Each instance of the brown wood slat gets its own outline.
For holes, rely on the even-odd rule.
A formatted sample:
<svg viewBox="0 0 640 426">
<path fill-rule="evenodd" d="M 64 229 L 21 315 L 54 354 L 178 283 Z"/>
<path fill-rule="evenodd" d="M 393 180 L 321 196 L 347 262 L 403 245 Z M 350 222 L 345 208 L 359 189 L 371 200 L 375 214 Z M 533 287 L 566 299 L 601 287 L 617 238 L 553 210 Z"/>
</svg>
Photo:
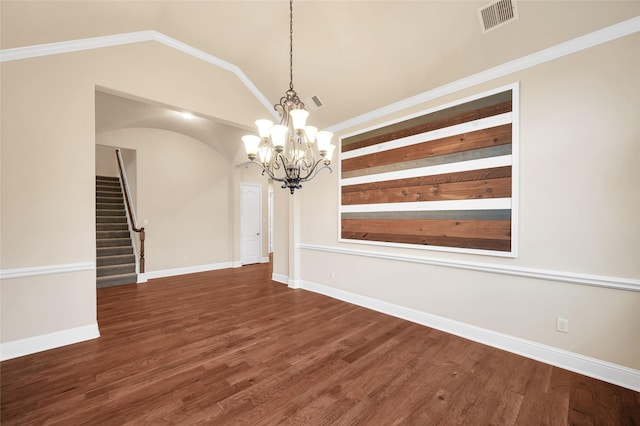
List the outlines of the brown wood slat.
<svg viewBox="0 0 640 426">
<path fill-rule="evenodd" d="M 435 120 L 421 123 L 418 119 L 419 124 L 404 128 L 408 124 L 404 122 L 388 126 L 389 131 L 366 139 L 354 141 L 350 143 L 348 138 L 341 145 L 341 151 L 345 152 L 397 139 L 404 137 L 439 129 L 504 113 L 512 111 L 512 102 L 509 101 L 485 107 L 472 111 L 466 112 Z"/>
<path fill-rule="evenodd" d="M 512 166 L 504 166 L 502 167 L 490 168 L 451 173 L 417 177 L 411 178 L 383 181 L 379 181 L 353 185 L 346 185 L 341 187 L 342 193 L 358 192 L 376 190 L 399 188 L 410 186 L 423 186 L 472 181 L 512 177 Z"/>
<path fill-rule="evenodd" d="M 101 338 L 1 362 L 0 422 L 3 426 L 26 425 L 274 425 L 283 423 L 313 425 L 449 425 L 453 424 L 546 425 L 585 424 L 608 425 L 635 425 L 640 415 L 639 393 L 416 324 L 310 292 L 291 289 L 270 279 L 272 272 L 269 263 L 152 280 L 148 283 L 97 289 L 97 313 Z"/>
<path fill-rule="evenodd" d="M 413 186 L 397 187 L 390 189 L 372 189 L 367 191 L 353 192 L 346 192 L 342 194 L 342 205 L 388 203 L 431 201 L 500 198 L 510 198 L 512 183 L 510 177 L 496 179 L 435 184 L 420 186 Z"/>
<path fill-rule="evenodd" d="M 341 233 L 372 233 L 420 236 L 454 237 L 457 238 L 511 240 L 511 220 L 393 220 L 377 219 L 363 220 L 343 219 L 341 223 Z"/>
<path fill-rule="evenodd" d="M 511 250 L 511 241 L 502 239 L 466 238 L 461 238 L 441 236 L 427 236 L 400 234 L 361 232 L 342 232 L 342 238 L 345 239 L 391 243 L 430 246 L 458 248 L 482 250 L 503 251 L 507 252 Z"/>
<path fill-rule="evenodd" d="M 341 171 L 345 172 L 379 166 L 454 153 L 512 143 L 512 124 L 506 124 L 490 128 L 421 143 L 343 160 L 341 164 Z"/>
</svg>

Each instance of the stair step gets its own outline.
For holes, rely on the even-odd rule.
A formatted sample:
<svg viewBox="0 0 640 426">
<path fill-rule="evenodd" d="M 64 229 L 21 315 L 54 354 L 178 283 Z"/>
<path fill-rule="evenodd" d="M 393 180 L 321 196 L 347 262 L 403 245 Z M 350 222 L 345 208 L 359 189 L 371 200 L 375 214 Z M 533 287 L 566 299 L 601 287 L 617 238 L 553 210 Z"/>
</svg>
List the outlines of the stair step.
<svg viewBox="0 0 640 426">
<path fill-rule="evenodd" d="M 109 287 L 118 285 L 133 284 L 137 283 L 137 274 L 133 273 L 123 274 L 110 276 L 98 277 L 96 281 L 96 288 L 102 288 Z"/>
<path fill-rule="evenodd" d="M 116 192 L 121 192 L 121 188 L 119 184 L 114 184 L 97 182 L 96 185 L 96 189 L 97 191 Z"/>
<path fill-rule="evenodd" d="M 126 213 L 124 209 L 120 210 L 106 209 L 96 209 L 96 216 L 122 216 L 124 217 Z"/>
<path fill-rule="evenodd" d="M 118 177 L 108 176 L 97 175 L 96 178 L 96 180 L 107 181 L 112 181 L 118 182 L 119 180 L 119 178 Z"/>
<path fill-rule="evenodd" d="M 112 224 L 117 223 L 127 223 L 127 220 L 126 215 L 112 216 L 105 215 L 103 216 L 98 216 L 96 210 L 96 223 L 99 224 L 104 224 L 108 223 Z"/>
<path fill-rule="evenodd" d="M 96 231 L 96 239 L 98 240 L 109 239 L 113 239 L 130 238 L 130 235 L 128 230 L 107 230 L 105 231 Z"/>
<path fill-rule="evenodd" d="M 121 187 L 119 183 L 119 182 L 112 183 L 108 182 L 96 182 L 96 190 L 102 190 L 110 192 L 119 192 L 121 191 Z"/>
<path fill-rule="evenodd" d="M 124 210 L 124 204 L 122 203 L 113 203 L 97 202 L 96 205 L 96 209 L 99 210 Z"/>
<path fill-rule="evenodd" d="M 134 284 L 138 281 L 135 271 L 135 257 L 127 223 L 126 212 L 119 179 L 115 177 L 96 176 L 96 255 L 97 259 L 96 278 L 96 287 L 100 288 L 128 284 Z"/>
<path fill-rule="evenodd" d="M 132 254 L 124 254 L 120 255 L 116 255 L 99 257 L 97 259 L 97 267 L 108 266 L 112 265 L 135 264 L 135 256 Z"/>
<path fill-rule="evenodd" d="M 128 263 L 126 264 L 119 264 L 102 266 L 98 266 L 96 269 L 97 273 L 97 277 L 107 276 L 112 275 L 117 275 L 131 273 L 135 273 L 135 263 Z"/>
<path fill-rule="evenodd" d="M 97 247 L 97 258 L 112 256 L 117 255 L 133 254 L 133 248 L 129 245 L 123 246 Z"/>
<path fill-rule="evenodd" d="M 107 247 L 126 246 L 131 244 L 131 240 L 127 237 L 128 238 L 119 238 L 101 239 L 97 239 L 96 242 L 96 246 L 100 248 L 101 247 Z"/>
<path fill-rule="evenodd" d="M 121 193 L 101 191 L 99 193 L 97 190 L 96 194 L 96 198 L 98 199 L 102 198 L 103 199 L 107 199 L 107 202 L 112 202 L 116 200 L 122 201 L 123 199 Z"/>
<path fill-rule="evenodd" d="M 96 196 L 96 204 L 102 203 L 109 204 L 115 204 L 122 205 L 124 204 L 124 200 L 120 197 L 116 198 Z"/>
<path fill-rule="evenodd" d="M 124 222 L 118 223 L 97 223 L 96 226 L 96 231 L 103 231 L 128 230 L 128 226 L 125 220 Z"/>
</svg>

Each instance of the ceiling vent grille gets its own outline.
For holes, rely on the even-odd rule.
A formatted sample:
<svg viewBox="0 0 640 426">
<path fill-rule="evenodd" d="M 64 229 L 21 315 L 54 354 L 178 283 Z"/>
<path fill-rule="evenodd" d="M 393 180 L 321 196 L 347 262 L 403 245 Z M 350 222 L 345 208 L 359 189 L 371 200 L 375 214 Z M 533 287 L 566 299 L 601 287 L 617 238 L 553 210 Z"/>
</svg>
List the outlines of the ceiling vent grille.
<svg viewBox="0 0 640 426">
<path fill-rule="evenodd" d="M 303 101 L 305 105 L 306 108 L 311 111 L 315 111 L 319 109 L 324 106 L 323 102 L 317 97 L 319 96 L 311 96 L 313 97 L 305 98 Z"/>
<path fill-rule="evenodd" d="M 518 12 L 516 0 L 498 0 L 487 5 L 479 9 L 478 12 L 483 33 L 493 30 L 507 23 L 518 19 Z"/>
</svg>

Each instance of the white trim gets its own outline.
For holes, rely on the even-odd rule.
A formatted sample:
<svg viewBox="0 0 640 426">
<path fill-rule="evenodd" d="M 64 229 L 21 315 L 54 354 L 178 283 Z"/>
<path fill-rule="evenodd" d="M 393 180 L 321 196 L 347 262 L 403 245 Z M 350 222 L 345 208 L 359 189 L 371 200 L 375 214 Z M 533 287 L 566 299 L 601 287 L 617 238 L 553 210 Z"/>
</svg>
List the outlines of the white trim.
<svg viewBox="0 0 640 426">
<path fill-rule="evenodd" d="M 9 279 L 33 276 L 46 275 L 84 271 L 95 270 L 95 262 L 83 262 L 79 263 L 74 263 L 54 265 L 8 269 L 0 270 L 0 279 Z"/>
<path fill-rule="evenodd" d="M 401 243 L 392 243 L 384 241 L 357 240 L 353 239 L 343 239 L 339 234 L 338 242 L 358 245 L 371 246 L 378 246 L 386 248 L 414 249 L 452 253 L 456 253 L 476 255 L 496 257 L 515 258 L 516 256 L 515 252 L 500 251 L 494 250 L 476 249 L 442 246 Z"/>
<path fill-rule="evenodd" d="M 270 258 L 268 256 L 266 257 L 262 257 L 260 264 L 261 263 L 268 263 L 270 262 Z"/>
<path fill-rule="evenodd" d="M 402 255 L 388 253 L 306 244 L 299 244 L 297 248 L 302 249 L 366 257 L 389 260 L 415 263 L 483 272 L 514 276 L 544 280 L 562 282 L 632 291 L 640 291 L 640 280 L 627 278 L 586 274 L 513 266 L 458 260 L 433 258 L 420 256 Z"/>
<path fill-rule="evenodd" d="M 148 41 L 153 40 L 155 31 L 151 30 L 142 31 L 79 39 L 35 45 L 4 49 L 0 50 L 0 62 L 5 62 L 59 54 L 69 53 L 100 48 L 116 46 Z"/>
<path fill-rule="evenodd" d="M 340 181 L 342 186 L 346 186 L 364 183 L 394 180 L 424 176 L 438 175 L 438 174 L 462 172 L 467 171 L 506 166 L 512 165 L 513 161 L 513 154 L 509 155 L 505 155 L 457 162 L 409 169 L 347 178 L 342 178 Z"/>
<path fill-rule="evenodd" d="M 233 261 L 232 264 L 231 268 L 239 268 L 243 266 L 242 262 L 238 260 L 237 261 Z"/>
<path fill-rule="evenodd" d="M 270 113 L 274 118 L 278 119 L 277 113 L 273 110 L 273 106 L 239 67 L 210 54 L 154 30 L 141 31 L 58 42 L 0 50 L 0 62 L 5 62 L 58 54 L 75 52 L 106 47 L 110 47 L 149 41 L 155 41 L 230 72 L 236 75 L 245 86 Z"/>
<path fill-rule="evenodd" d="M 193 273 L 206 272 L 216 270 L 229 268 L 233 267 L 233 262 L 222 262 L 221 263 L 198 265 L 186 267 L 176 268 L 161 270 L 153 271 L 149 271 L 144 274 L 146 279 L 154 279 L 168 277 L 172 276 L 189 274 Z"/>
<path fill-rule="evenodd" d="M 289 284 L 289 280 L 288 276 L 281 274 L 276 273 L 272 273 L 272 281 L 287 285 Z"/>
<path fill-rule="evenodd" d="M 385 242 L 342 238 L 341 229 L 337 228 L 339 242 L 380 246 L 470 254 L 500 257 L 518 257 L 518 211 L 517 207 L 518 193 L 518 160 L 515 156 L 519 151 L 519 83 L 516 82 L 477 94 L 405 116 L 342 136 L 340 140 L 407 120 L 508 91 L 512 91 L 512 112 L 500 115 L 494 123 L 512 122 L 512 154 L 494 157 L 457 162 L 411 169 L 391 171 L 342 179 L 342 152 L 339 156 L 338 169 L 338 193 L 345 186 L 356 184 L 421 176 L 420 172 L 425 172 L 425 175 L 449 173 L 470 170 L 476 170 L 469 167 L 485 168 L 512 165 L 512 198 L 418 202 L 408 203 L 364 204 L 343 206 L 340 196 L 338 202 L 338 222 L 340 223 L 342 213 L 360 212 L 436 210 L 477 209 L 511 209 L 511 250 L 507 252 L 496 250 L 461 248 L 457 247 Z M 487 123 L 493 123 L 490 119 Z"/>
<path fill-rule="evenodd" d="M 520 84 L 519 82 L 513 85 L 512 96 L 512 112 L 513 116 L 512 127 L 512 156 L 511 175 L 512 183 L 511 206 L 511 239 L 512 243 L 511 248 L 511 253 L 514 258 L 518 256 L 519 248 L 519 218 L 520 176 Z"/>
<path fill-rule="evenodd" d="M 262 254 L 263 248 L 263 217 L 262 213 L 263 209 L 263 188 L 261 183 L 240 182 L 239 191 L 240 196 L 239 205 L 239 216 L 240 226 L 239 241 L 241 261 L 243 265 L 248 265 L 258 263 L 264 263 Z M 245 239 L 246 224 L 244 219 L 248 218 L 247 212 L 257 214 L 258 217 L 256 217 L 258 225 L 258 252 L 256 256 L 247 256 L 247 247 L 251 244 L 247 244 L 247 239 Z M 245 188 L 248 189 L 250 188 L 257 189 L 259 207 L 258 205 L 257 212 L 247 208 L 245 193 Z M 259 258 L 254 262 L 254 258 Z"/>
<path fill-rule="evenodd" d="M 504 76 L 593 47 L 640 31 L 640 17 L 635 17 L 537 52 L 500 65 L 378 109 L 369 112 L 334 125 L 326 129 L 336 133 L 440 97 Z M 154 30 L 119 34 L 74 40 L 0 50 L 0 62 L 19 60 L 43 56 L 149 41 L 155 41 L 234 73 L 265 108 L 277 119 L 277 114 L 266 98 L 239 67 Z"/>
<path fill-rule="evenodd" d="M 340 159 L 343 160 L 376 153 L 409 146 L 444 138 L 512 123 L 512 112 L 509 112 L 480 119 L 425 132 L 380 143 L 345 152 L 340 155 Z M 440 110 L 445 108 L 437 108 Z"/>
<path fill-rule="evenodd" d="M 302 280 L 298 279 L 290 279 L 292 278 L 288 279 L 288 287 L 292 289 L 298 289 L 302 288 Z"/>
<path fill-rule="evenodd" d="M 593 47 L 633 34 L 640 31 L 640 16 L 610 26 L 542 50 L 444 85 L 361 115 L 331 126 L 325 130 L 337 133 L 418 105 L 449 94 L 453 93 L 538 65 Z"/>
<path fill-rule="evenodd" d="M 598 379 L 636 391 L 640 391 L 640 370 L 637 370 L 535 342 L 453 320 L 413 309 L 386 302 L 327 286 L 306 281 L 302 281 L 302 289 L 317 293 L 413 322 L 529 358 Z"/>
<path fill-rule="evenodd" d="M 0 361 L 4 361 L 22 356 L 81 342 L 93 339 L 100 337 L 98 323 L 92 324 L 33 337 L 7 342 L 0 344 Z"/>
<path fill-rule="evenodd" d="M 489 198 L 485 199 L 451 200 L 415 202 L 393 203 L 360 204 L 340 206 L 340 213 L 367 212 L 395 212 L 418 211 L 464 210 L 478 210 L 511 209 L 511 198 Z"/>
</svg>

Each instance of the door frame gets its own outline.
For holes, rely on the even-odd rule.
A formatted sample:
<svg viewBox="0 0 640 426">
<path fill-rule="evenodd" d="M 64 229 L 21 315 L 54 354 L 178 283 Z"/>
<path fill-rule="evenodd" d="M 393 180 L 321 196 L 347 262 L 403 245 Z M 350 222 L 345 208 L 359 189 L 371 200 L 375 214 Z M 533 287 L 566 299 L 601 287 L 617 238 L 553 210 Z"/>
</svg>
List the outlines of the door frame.
<svg viewBox="0 0 640 426">
<path fill-rule="evenodd" d="M 255 183 L 248 183 L 242 182 L 240 185 L 240 254 L 240 261 L 241 265 L 250 264 L 254 263 L 245 263 L 246 258 L 245 255 L 245 246 L 243 224 L 243 215 L 245 207 L 245 202 L 243 194 L 243 187 L 253 187 L 258 189 L 258 203 L 259 207 L 257 212 L 258 218 L 258 237 L 259 251 L 257 263 L 262 263 L 263 242 L 262 215 L 263 217 L 262 206 L 263 202 L 262 185 Z"/>
</svg>

